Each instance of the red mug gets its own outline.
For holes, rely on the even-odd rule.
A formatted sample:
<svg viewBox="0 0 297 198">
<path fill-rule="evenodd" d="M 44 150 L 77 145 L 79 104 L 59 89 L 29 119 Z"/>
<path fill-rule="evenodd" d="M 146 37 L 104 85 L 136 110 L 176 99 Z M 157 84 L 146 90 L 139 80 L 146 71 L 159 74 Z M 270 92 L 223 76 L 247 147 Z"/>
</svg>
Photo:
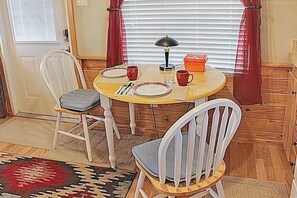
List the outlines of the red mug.
<svg viewBox="0 0 297 198">
<path fill-rule="evenodd" d="M 179 86 L 187 86 L 188 83 L 192 82 L 193 78 L 193 75 L 191 74 L 186 70 L 178 70 L 176 73 L 177 77 L 177 81 Z M 189 79 L 190 75 L 191 77 L 190 82 Z"/>
<path fill-rule="evenodd" d="M 130 81 L 134 81 L 137 80 L 138 74 L 138 67 L 136 66 L 128 66 L 127 69 L 127 76 Z"/>
</svg>

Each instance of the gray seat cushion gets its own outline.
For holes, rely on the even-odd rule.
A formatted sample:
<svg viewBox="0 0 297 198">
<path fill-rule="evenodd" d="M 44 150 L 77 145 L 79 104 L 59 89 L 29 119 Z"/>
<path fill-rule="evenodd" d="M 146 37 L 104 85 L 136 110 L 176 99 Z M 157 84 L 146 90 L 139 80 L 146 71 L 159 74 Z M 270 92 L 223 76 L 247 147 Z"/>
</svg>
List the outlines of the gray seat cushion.
<svg viewBox="0 0 297 198">
<path fill-rule="evenodd" d="M 100 105 L 100 97 L 99 93 L 95 90 L 87 89 L 78 89 L 65 94 L 64 95 L 60 97 L 60 106 L 66 109 L 81 112 L 86 111 L 96 106 Z"/>
<path fill-rule="evenodd" d="M 158 150 L 162 139 L 159 139 L 152 141 L 133 147 L 132 152 L 136 159 L 143 168 L 152 175 L 156 177 L 159 175 L 158 168 Z M 167 168 L 166 179 L 170 181 L 174 181 L 174 139 L 169 145 L 167 152 Z M 181 181 L 185 181 L 186 169 L 187 137 L 187 133 L 183 133 L 182 136 L 182 162 L 181 177 Z M 194 159 L 192 171 L 192 178 L 194 178 L 196 173 L 198 151 L 199 139 L 200 139 L 198 135 L 196 135 L 195 144 Z M 202 171 L 205 172 L 206 163 L 206 159 L 207 155 L 205 155 Z M 205 152 L 208 153 L 208 145 L 206 144 Z"/>
</svg>

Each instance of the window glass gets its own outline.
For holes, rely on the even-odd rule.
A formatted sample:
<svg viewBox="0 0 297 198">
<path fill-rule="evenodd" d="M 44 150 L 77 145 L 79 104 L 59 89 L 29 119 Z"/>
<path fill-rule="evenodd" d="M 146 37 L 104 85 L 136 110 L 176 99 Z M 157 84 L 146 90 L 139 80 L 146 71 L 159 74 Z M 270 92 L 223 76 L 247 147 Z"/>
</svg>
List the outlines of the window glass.
<svg viewBox="0 0 297 198">
<path fill-rule="evenodd" d="M 56 34 L 54 17 L 53 0 L 8 0 L 9 4 L 9 8 L 13 31 L 15 41 L 23 41 L 27 42 L 34 41 L 32 42 L 53 41 L 57 41 Z"/>
</svg>

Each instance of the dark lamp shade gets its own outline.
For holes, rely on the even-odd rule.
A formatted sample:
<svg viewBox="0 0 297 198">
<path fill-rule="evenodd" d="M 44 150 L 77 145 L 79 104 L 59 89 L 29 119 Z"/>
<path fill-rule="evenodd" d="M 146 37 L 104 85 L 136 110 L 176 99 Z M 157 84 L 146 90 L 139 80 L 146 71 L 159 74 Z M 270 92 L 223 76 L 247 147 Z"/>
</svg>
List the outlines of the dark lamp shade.
<svg viewBox="0 0 297 198">
<path fill-rule="evenodd" d="M 170 37 L 166 36 L 167 37 L 163 37 L 157 40 L 155 43 L 156 46 L 165 47 L 170 47 L 177 46 L 179 45 L 178 41 L 177 41 L 174 39 Z"/>
</svg>

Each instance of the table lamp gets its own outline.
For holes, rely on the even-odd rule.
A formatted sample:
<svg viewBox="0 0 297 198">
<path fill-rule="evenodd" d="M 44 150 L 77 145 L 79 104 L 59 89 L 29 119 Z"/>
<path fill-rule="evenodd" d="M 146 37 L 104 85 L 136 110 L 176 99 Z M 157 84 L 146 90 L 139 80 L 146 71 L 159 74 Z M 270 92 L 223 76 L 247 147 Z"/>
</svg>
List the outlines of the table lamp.
<svg viewBox="0 0 297 198">
<path fill-rule="evenodd" d="M 168 64 L 169 56 L 169 51 L 170 51 L 169 47 L 177 46 L 179 45 L 178 41 L 177 41 L 174 39 L 170 37 L 169 38 L 167 34 L 166 37 L 163 37 L 157 40 L 155 43 L 156 46 L 164 47 L 165 57 L 165 64 L 162 64 L 159 66 L 160 70 L 164 71 L 165 66 L 167 68 L 172 68 L 175 66 L 172 64 Z"/>
</svg>

